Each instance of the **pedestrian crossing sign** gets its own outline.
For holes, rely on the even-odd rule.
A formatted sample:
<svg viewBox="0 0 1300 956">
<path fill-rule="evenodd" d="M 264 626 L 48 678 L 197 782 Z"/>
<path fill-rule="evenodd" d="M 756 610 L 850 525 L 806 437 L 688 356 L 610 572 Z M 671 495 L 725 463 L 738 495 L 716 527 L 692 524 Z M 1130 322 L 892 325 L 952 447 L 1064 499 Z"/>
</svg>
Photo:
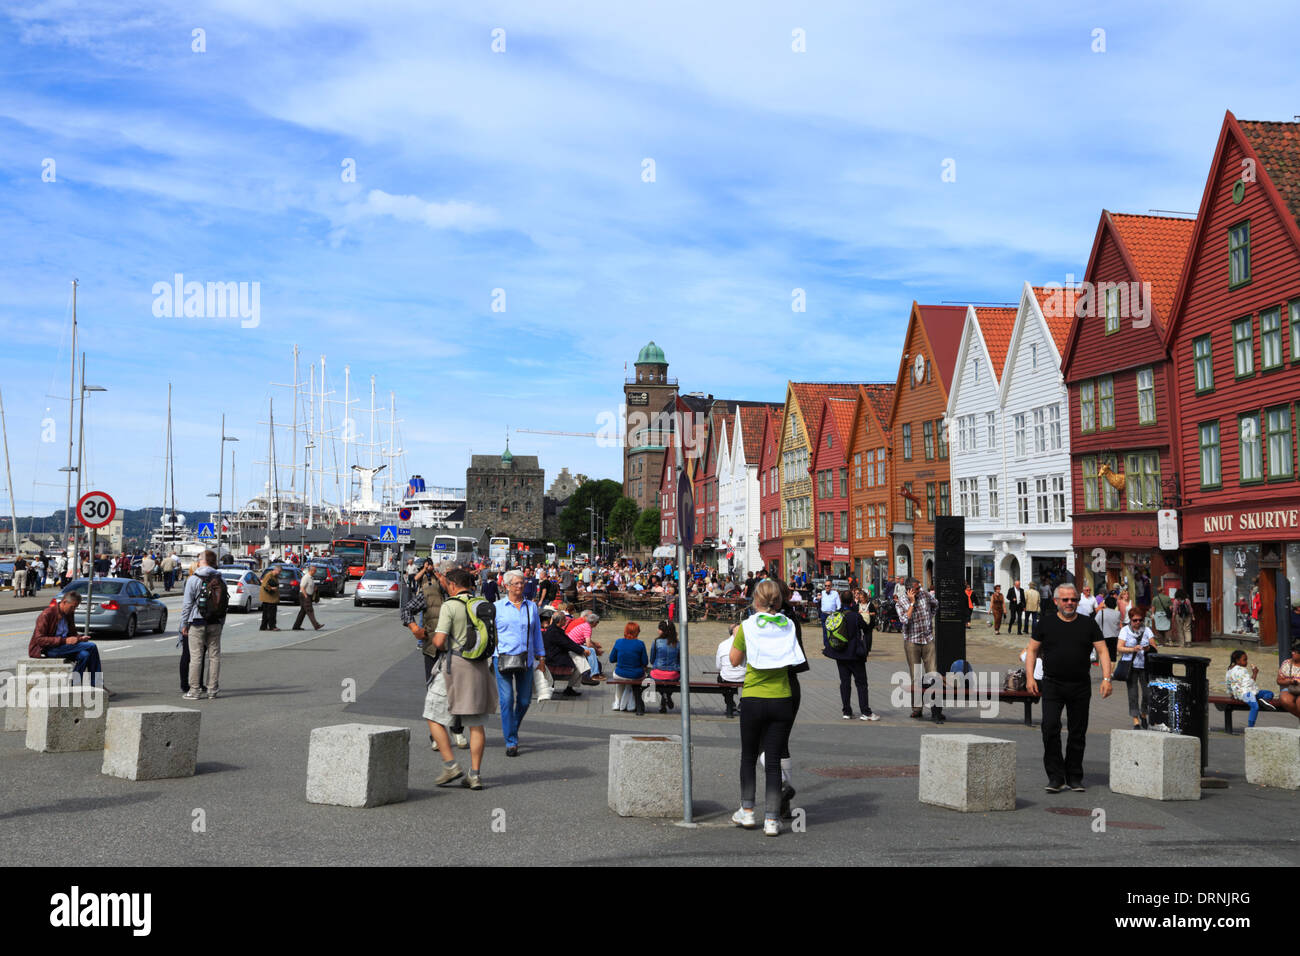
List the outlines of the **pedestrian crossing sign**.
<svg viewBox="0 0 1300 956">
<path fill-rule="evenodd" d="M 397 539 L 397 526 L 381 526 L 380 530 L 379 541 L 384 542 L 395 542 Z"/>
<path fill-rule="evenodd" d="M 201 539 L 212 539 L 216 537 L 215 522 L 207 522 L 198 524 L 197 536 Z"/>
</svg>

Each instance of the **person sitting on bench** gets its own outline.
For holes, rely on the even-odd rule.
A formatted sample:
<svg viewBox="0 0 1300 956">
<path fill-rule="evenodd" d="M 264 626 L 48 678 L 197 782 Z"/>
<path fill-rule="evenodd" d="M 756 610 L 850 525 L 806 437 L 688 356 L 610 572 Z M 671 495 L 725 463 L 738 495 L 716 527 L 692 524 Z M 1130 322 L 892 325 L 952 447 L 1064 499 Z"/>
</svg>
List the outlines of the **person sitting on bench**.
<svg viewBox="0 0 1300 956">
<path fill-rule="evenodd" d="M 715 661 L 718 668 L 718 684 L 743 683 L 745 675 L 745 667 L 732 665 L 730 661 L 730 653 L 738 623 L 734 623 L 730 626 L 728 638 L 718 645 Z M 733 718 L 737 712 L 735 700 L 735 689 L 723 691 L 724 700 L 726 705 L 726 717 Z"/>
<path fill-rule="evenodd" d="M 1249 705 L 1248 726 L 1254 728 L 1260 708 L 1272 711 L 1277 709 L 1271 702 L 1274 696 L 1271 691 L 1259 690 L 1256 681 L 1258 674 L 1258 667 L 1250 667 L 1246 651 L 1238 649 L 1232 652 L 1230 659 L 1230 666 L 1226 673 L 1225 683 L 1232 697 Z"/>
<path fill-rule="evenodd" d="M 73 672 L 78 682 L 85 680 L 84 675 L 89 672 L 88 684 L 103 686 L 102 671 L 99 652 L 96 645 L 87 638 L 79 636 L 74 619 L 76 610 L 81 602 L 81 595 L 75 591 L 69 591 L 56 603 L 52 602 L 38 617 L 28 650 L 28 657 L 69 658 L 73 659 Z"/>
<path fill-rule="evenodd" d="M 644 716 L 643 688 L 639 682 L 644 679 L 649 661 L 644 643 L 639 639 L 640 627 L 637 622 L 626 622 L 624 636 L 616 642 L 610 652 L 609 661 L 614 667 L 615 677 L 621 680 L 634 680 L 639 683 L 632 685 L 622 685 L 616 698 L 613 709 L 618 710 L 626 710 L 630 708 L 624 705 L 632 699 L 637 716 Z"/>
</svg>

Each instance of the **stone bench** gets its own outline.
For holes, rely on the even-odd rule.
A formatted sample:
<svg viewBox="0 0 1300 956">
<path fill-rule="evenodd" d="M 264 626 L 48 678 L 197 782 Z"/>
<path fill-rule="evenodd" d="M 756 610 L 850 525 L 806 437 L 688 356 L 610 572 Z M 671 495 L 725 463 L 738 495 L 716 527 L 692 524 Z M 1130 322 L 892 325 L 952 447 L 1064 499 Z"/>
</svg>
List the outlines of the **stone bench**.
<svg viewBox="0 0 1300 956">
<path fill-rule="evenodd" d="M 108 708 L 107 698 L 101 687 L 61 684 L 43 686 L 38 684 L 30 690 L 28 697 L 26 739 L 26 749 L 42 752 L 70 752 L 103 750 Z"/>
<path fill-rule="evenodd" d="M 1255 785 L 1294 790 L 1300 790 L 1300 729 L 1279 727 L 1257 727 L 1245 729 L 1245 765 L 1247 782 Z"/>
<path fill-rule="evenodd" d="M 1200 757 L 1201 741 L 1196 737 L 1151 730 L 1113 730 L 1110 736 L 1110 788 L 1112 792 L 1165 801 L 1200 799 L 1201 761 Z"/>
<path fill-rule="evenodd" d="M 683 811 L 682 740 L 681 735 L 649 735 L 614 734 L 610 736 L 607 792 L 609 808 L 619 816 L 664 818 L 679 817 Z"/>
<path fill-rule="evenodd" d="M 919 802 L 965 812 L 981 812 L 1016 809 L 1016 745 L 1015 741 L 968 734 L 926 734 L 921 737 L 919 777 Z"/>
<path fill-rule="evenodd" d="M 167 705 L 114 707 L 109 710 L 104 737 L 103 774 L 131 780 L 149 780 L 193 776 L 196 766 L 201 714 L 199 710 Z"/>
<path fill-rule="evenodd" d="M 3 730 L 9 732 L 25 732 L 28 724 L 27 718 L 28 696 L 33 687 L 66 685 L 72 682 L 73 666 L 72 661 L 59 658 L 22 658 L 16 663 L 16 674 L 5 674 L 4 686 L 0 688 L 0 707 L 3 711 Z"/>
<path fill-rule="evenodd" d="M 314 728 L 310 736 L 307 775 L 306 800 L 311 803 L 355 807 L 370 807 L 406 801 L 408 785 L 410 734 L 409 728 L 353 723 Z"/>
</svg>

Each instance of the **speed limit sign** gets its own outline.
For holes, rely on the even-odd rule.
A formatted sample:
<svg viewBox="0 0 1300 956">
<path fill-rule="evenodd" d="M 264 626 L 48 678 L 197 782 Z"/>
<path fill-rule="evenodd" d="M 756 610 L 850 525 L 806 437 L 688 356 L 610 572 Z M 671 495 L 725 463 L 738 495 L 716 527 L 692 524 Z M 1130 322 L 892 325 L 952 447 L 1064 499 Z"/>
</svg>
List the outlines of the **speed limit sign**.
<svg viewBox="0 0 1300 956">
<path fill-rule="evenodd" d="M 101 528 L 109 524 L 114 518 L 116 511 L 115 501 L 105 492 L 91 491 L 83 495 L 77 503 L 77 519 L 85 527 L 95 529 Z"/>
</svg>

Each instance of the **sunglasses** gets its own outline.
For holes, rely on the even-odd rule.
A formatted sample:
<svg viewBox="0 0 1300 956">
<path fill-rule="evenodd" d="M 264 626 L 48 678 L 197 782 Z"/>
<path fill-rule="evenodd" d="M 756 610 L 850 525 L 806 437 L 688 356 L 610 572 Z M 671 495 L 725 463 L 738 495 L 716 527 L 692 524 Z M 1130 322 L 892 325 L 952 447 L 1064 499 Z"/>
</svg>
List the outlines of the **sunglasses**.
<svg viewBox="0 0 1300 956">
<path fill-rule="evenodd" d="M 1063 603 L 1077 603 L 1080 598 L 1076 597 L 1074 598 L 1059 598 L 1058 600 Z"/>
</svg>

